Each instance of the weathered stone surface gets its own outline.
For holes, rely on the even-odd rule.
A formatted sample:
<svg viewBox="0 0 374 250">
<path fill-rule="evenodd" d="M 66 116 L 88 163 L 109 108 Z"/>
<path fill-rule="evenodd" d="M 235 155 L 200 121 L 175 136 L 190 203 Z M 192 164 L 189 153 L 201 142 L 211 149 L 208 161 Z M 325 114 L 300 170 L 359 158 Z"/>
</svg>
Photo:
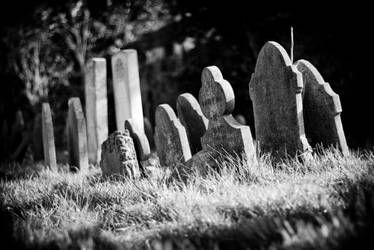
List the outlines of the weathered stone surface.
<svg viewBox="0 0 374 250">
<path fill-rule="evenodd" d="M 200 168 L 205 168 L 201 164 L 208 164 L 215 168 L 217 157 L 228 154 L 234 156 L 243 156 L 249 165 L 257 163 L 256 154 L 249 126 L 243 126 L 236 121 L 231 114 L 235 105 L 235 99 L 233 90 L 229 82 L 224 79 L 219 69 L 215 66 L 205 67 L 202 73 L 202 86 L 199 93 L 199 99 L 203 114 L 207 117 L 209 121 L 207 131 L 201 139 L 203 150 L 194 155 L 188 164 Z"/>
<path fill-rule="evenodd" d="M 43 103 L 42 106 L 42 114 L 41 118 L 42 128 L 42 137 L 44 156 L 44 160 L 45 164 L 49 166 L 50 168 L 55 169 L 57 168 L 56 155 L 55 147 L 54 132 L 52 117 L 51 111 L 49 103 Z"/>
<path fill-rule="evenodd" d="M 141 94 L 139 74 L 137 53 L 136 50 L 130 49 L 122 50 L 113 56 L 111 61 L 112 65 L 115 106 L 117 130 L 122 130 L 125 119 L 133 118 L 140 130 L 144 132 L 143 117 L 143 112 Z"/>
<path fill-rule="evenodd" d="M 349 152 L 340 116 L 342 109 L 339 96 L 333 91 L 328 83 L 324 81 L 324 80 L 316 68 L 309 62 L 305 60 L 299 60 L 295 65 L 301 73 L 303 77 L 304 88 L 303 91 L 303 110 L 305 126 L 305 132 L 309 142 L 312 146 L 316 146 L 316 144 L 321 144 L 324 146 L 338 146 L 344 155 L 348 155 Z"/>
<path fill-rule="evenodd" d="M 194 97 L 194 96 L 188 93 L 185 93 L 178 96 L 176 105 L 178 117 L 183 126 L 185 127 L 192 155 L 196 153 L 202 149 L 201 142 L 201 138 L 205 133 L 208 126 L 208 121 L 206 117 L 202 114 L 201 108 L 198 102 Z"/>
<path fill-rule="evenodd" d="M 261 151 L 267 153 L 269 152 L 278 157 L 282 157 L 288 155 L 293 156 L 310 151 L 310 147 L 305 137 L 303 115 L 302 94 L 303 83 L 301 74 L 292 63 L 284 48 L 275 42 L 267 42 L 261 50 L 258 57 L 254 73 L 249 84 L 249 91 L 253 104 L 256 136 L 256 140 Z"/>
<path fill-rule="evenodd" d="M 155 120 L 156 124 L 155 129 L 155 141 L 157 152 L 160 162 L 160 166 L 174 166 L 179 163 L 183 163 L 191 158 L 191 153 L 188 142 L 186 131 L 175 114 L 172 108 L 167 104 L 162 104 L 157 107 L 156 111 Z"/>
<path fill-rule="evenodd" d="M 143 163 L 141 162 L 147 161 L 150 156 L 151 152 L 149 143 L 145 133 L 140 131 L 133 119 L 127 119 L 125 122 L 125 129 L 129 130 L 129 135 L 133 140 L 137 158 L 139 163 L 139 167 L 143 168 Z M 142 170 L 144 173 L 143 169 Z"/>
<path fill-rule="evenodd" d="M 86 112 L 87 128 L 88 156 L 90 163 L 97 163 L 100 161 L 101 151 L 101 145 L 108 135 L 108 115 L 107 92 L 107 83 L 106 62 L 104 58 L 92 58 L 87 64 L 85 75 L 85 96 L 86 104 L 85 108 Z"/>
<path fill-rule="evenodd" d="M 140 177 L 140 172 L 137 159 L 133 141 L 129 134 L 128 130 L 123 131 L 116 131 L 109 135 L 108 139 L 102 143 L 102 154 L 100 164 L 101 169 L 104 176 L 119 175 L 125 176 L 130 178 L 135 179 Z"/>
<path fill-rule="evenodd" d="M 69 163 L 71 167 L 77 167 L 80 171 L 84 172 L 88 171 L 88 160 L 87 143 L 86 124 L 81 104 L 80 99 L 75 97 L 69 99 L 68 104 L 69 112 L 68 110 L 67 131 L 67 137 L 69 157 Z"/>
</svg>

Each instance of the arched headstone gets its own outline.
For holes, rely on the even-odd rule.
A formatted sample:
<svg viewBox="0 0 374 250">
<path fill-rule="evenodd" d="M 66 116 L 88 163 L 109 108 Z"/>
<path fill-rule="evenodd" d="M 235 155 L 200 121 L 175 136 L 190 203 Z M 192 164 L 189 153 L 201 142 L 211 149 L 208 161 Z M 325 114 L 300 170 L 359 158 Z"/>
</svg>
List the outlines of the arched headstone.
<svg viewBox="0 0 374 250">
<path fill-rule="evenodd" d="M 287 155 L 294 156 L 310 151 L 310 147 L 305 136 L 303 116 L 302 91 L 303 86 L 302 75 L 292 63 L 284 48 L 275 42 L 267 42 L 260 51 L 256 64 L 255 71 L 252 76 L 249 86 L 249 93 L 253 103 L 256 138 L 257 143 L 261 151 L 267 153 L 282 157 Z"/>
</svg>

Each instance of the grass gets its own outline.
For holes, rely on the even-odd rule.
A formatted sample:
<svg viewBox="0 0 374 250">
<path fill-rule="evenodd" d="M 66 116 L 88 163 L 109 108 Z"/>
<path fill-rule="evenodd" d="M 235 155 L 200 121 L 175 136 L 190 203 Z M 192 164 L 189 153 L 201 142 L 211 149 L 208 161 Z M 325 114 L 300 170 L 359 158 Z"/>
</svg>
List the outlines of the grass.
<svg viewBox="0 0 374 250">
<path fill-rule="evenodd" d="M 216 249 L 347 249 L 371 242 L 370 235 L 374 229 L 374 153 L 355 153 L 348 157 L 342 157 L 336 150 L 326 150 L 303 162 L 291 159 L 275 164 L 269 156 L 262 156 L 257 166 L 246 166 L 238 159 L 227 157 L 221 164 L 221 172 L 210 171 L 205 177 L 193 171 L 186 182 L 171 178 L 168 171 L 162 170 L 160 174 L 149 178 L 134 181 L 122 178 L 102 178 L 100 168 L 92 166 L 89 175 L 72 174 L 67 171 L 68 166 L 62 166 L 58 172 L 47 169 L 41 165 L 35 164 L 26 166 L 2 166 L 3 177 L 0 183 L 1 220 L 4 229 L 2 242 L 8 241 L 11 247 L 21 249 Z"/>
</svg>

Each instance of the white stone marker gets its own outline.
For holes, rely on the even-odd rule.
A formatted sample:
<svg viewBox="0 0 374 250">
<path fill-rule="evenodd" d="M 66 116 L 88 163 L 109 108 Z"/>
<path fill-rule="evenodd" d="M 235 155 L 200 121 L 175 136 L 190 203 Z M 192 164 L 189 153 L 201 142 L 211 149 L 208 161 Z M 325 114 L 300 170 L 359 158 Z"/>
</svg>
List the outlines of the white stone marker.
<svg viewBox="0 0 374 250">
<path fill-rule="evenodd" d="M 113 77 L 113 86 L 115 103 L 116 121 L 117 129 L 123 131 L 123 125 L 126 119 L 132 118 L 142 132 L 144 131 L 142 103 L 141 94 L 138 63 L 137 51 L 133 49 L 122 50 L 111 57 L 111 62 Z"/>
</svg>

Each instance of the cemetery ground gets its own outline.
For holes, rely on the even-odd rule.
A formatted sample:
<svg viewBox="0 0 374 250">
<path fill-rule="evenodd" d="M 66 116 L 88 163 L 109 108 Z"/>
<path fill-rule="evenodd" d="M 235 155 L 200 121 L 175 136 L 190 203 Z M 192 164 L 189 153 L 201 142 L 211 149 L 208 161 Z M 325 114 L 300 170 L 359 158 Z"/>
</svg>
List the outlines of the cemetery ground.
<svg viewBox="0 0 374 250">
<path fill-rule="evenodd" d="M 156 166 L 156 171 L 147 178 L 136 180 L 120 178 L 103 178 L 99 167 L 91 165 L 89 173 L 85 174 L 69 172 L 69 166 L 59 166 L 59 170 L 50 170 L 39 163 L 25 166 L 2 166 L 0 186 L 1 192 L 1 234 L 2 250 L 7 245 L 14 249 L 205 249 L 363 249 L 374 229 L 374 154 L 370 152 L 354 152 L 344 158 L 337 150 L 321 150 L 303 163 L 292 158 L 276 164 L 266 155 L 260 157 L 258 165 L 247 166 L 235 158 L 227 157 L 221 162 L 221 171 L 210 171 L 206 177 L 192 172 L 187 180 L 175 179 L 175 172 Z"/>
</svg>

